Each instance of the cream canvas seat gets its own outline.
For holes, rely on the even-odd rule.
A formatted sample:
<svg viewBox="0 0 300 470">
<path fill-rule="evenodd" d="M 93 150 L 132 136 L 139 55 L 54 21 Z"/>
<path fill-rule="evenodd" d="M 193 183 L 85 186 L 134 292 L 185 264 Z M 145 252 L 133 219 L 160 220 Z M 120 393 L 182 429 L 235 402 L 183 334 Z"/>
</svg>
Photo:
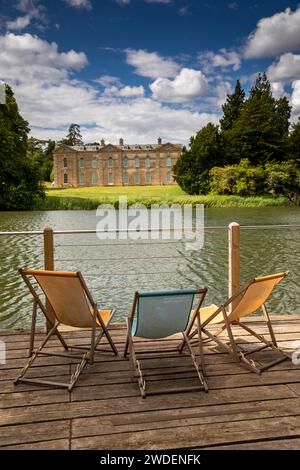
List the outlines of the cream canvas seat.
<svg viewBox="0 0 300 470">
<path fill-rule="evenodd" d="M 252 280 L 242 289 L 219 307 L 213 305 L 204 308 L 200 310 L 201 324 L 201 330 L 207 337 L 215 342 L 223 349 L 234 356 L 237 361 L 243 364 L 252 371 L 258 374 L 290 358 L 289 356 L 279 348 L 276 339 L 269 314 L 265 303 L 278 283 L 288 275 L 287 271 L 275 274 L 262 277 L 258 277 Z M 261 308 L 264 316 L 270 337 L 269 340 L 257 333 L 248 325 L 242 320 L 247 316 Z M 246 350 L 235 340 L 232 328 L 233 325 L 237 325 L 245 330 L 263 344 L 253 349 Z M 278 358 L 264 365 L 259 365 L 252 360 L 249 356 L 254 353 L 265 349 L 270 348 L 280 354 Z M 223 331 L 227 331 L 229 342 L 222 341 L 219 337 Z M 188 332 L 189 339 L 195 337 L 198 333 L 190 328 Z M 220 329 L 216 331 L 209 327 L 219 325 Z M 181 352 L 185 345 L 184 340 L 180 348 Z"/>
<path fill-rule="evenodd" d="M 66 388 L 71 391 L 87 363 L 94 364 L 94 355 L 103 336 L 106 337 L 114 354 L 118 354 L 117 350 L 108 330 L 108 326 L 114 315 L 115 310 L 101 310 L 93 299 L 80 272 L 66 272 L 35 270 L 18 270 L 33 297 L 34 301 L 30 342 L 29 361 L 15 381 L 15 385 L 22 382 L 43 384 Z M 26 374 L 38 356 L 61 356 L 81 359 L 69 383 L 54 382 L 27 377 Z M 59 328 L 61 325 L 78 328 L 86 328 L 91 330 L 90 346 L 69 346 Z M 36 323 L 37 307 L 43 312 L 49 327 L 49 332 L 40 346 L 34 350 L 34 340 Z M 53 334 L 57 337 L 66 352 L 52 352 L 44 349 Z M 81 355 L 70 354 L 71 348 L 83 351 Z M 37 289 L 38 285 L 45 297 L 45 302 L 42 301 Z M 32 282 L 36 280 L 37 286 Z M 95 336 L 98 329 L 98 337 Z"/>
</svg>

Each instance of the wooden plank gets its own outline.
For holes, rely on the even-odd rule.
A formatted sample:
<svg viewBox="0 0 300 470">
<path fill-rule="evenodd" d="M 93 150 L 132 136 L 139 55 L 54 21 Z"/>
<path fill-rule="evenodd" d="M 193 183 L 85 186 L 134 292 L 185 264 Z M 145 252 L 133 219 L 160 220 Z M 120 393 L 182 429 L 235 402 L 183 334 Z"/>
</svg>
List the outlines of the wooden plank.
<svg viewBox="0 0 300 470">
<path fill-rule="evenodd" d="M 290 438 L 288 439 L 284 439 L 261 441 L 257 441 L 235 445 L 217 446 L 207 447 L 203 449 L 210 450 L 269 450 L 300 450 L 300 438 Z"/>
<path fill-rule="evenodd" d="M 68 403 L 70 398 L 67 391 L 59 389 L 49 389 L 45 388 L 47 389 L 36 391 L 32 391 L 18 392 L 0 395 L 0 408 L 15 408 L 19 406 L 30 406 L 39 404 L 56 403 Z"/>
<path fill-rule="evenodd" d="M 39 423 L 20 425 L 4 426 L 0 427 L 0 448 L 7 445 L 38 442 L 48 440 L 52 440 L 58 437 L 61 438 L 69 438 L 70 434 L 70 420 L 65 420 L 63 421 L 56 421 L 54 426 L 49 426 L 48 422 Z"/>
<path fill-rule="evenodd" d="M 259 407 L 256 403 L 251 405 L 247 404 L 228 407 L 230 406 L 207 407 L 203 409 L 195 408 L 183 411 L 180 409 L 155 412 L 127 414 L 125 417 L 121 416 L 107 417 L 103 416 L 75 419 L 72 422 L 72 438 L 80 437 L 106 435 L 120 433 L 130 433 L 148 430 L 159 430 L 173 428 L 177 426 L 204 425 L 204 424 L 213 426 L 217 423 L 229 423 L 274 417 L 293 416 L 300 416 L 300 401 L 296 399 L 280 402 L 271 401 L 267 404 L 261 403 Z"/>
<path fill-rule="evenodd" d="M 207 374 L 206 378 L 210 390 L 218 389 L 248 387 L 276 384 L 287 384 L 300 382 L 299 368 L 289 368 L 278 370 L 272 370 L 265 372 L 259 376 L 244 369 L 242 365 L 234 364 L 233 368 L 236 369 L 234 374 Z M 79 379 L 76 389 L 79 390 L 84 389 L 80 392 L 85 395 L 86 387 L 95 387 L 99 386 L 99 393 L 106 393 L 106 386 L 113 386 L 115 389 L 115 394 L 118 393 L 118 386 L 122 385 L 122 391 L 125 390 L 123 385 L 135 383 L 132 378 L 131 373 L 129 369 L 124 371 L 117 371 L 113 373 L 84 374 Z M 191 366 L 189 372 L 179 372 L 175 374 L 173 369 L 153 370 L 151 374 L 145 375 L 146 382 L 151 386 L 157 387 L 180 386 L 183 381 L 191 384 L 198 381 L 196 372 Z M 11 380 L 1 382 L 1 394 L 6 393 L 22 392 L 38 390 L 45 390 L 44 386 L 40 384 L 20 384 L 16 387 Z M 70 379 L 70 375 L 63 375 L 51 376 L 51 380 L 56 382 L 67 383 Z M 136 387 L 131 386 L 133 392 Z"/>
<path fill-rule="evenodd" d="M 70 445 L 69 440 L 70 439 L 58 439 L 54 440 L 48 441 L 47 440 L 40 442 L 28 443 L 16 444 L 3 447 L 2 446 L 2 450 L 6 451 L 13 450 L 15 451 L 20 450 L 50 450 L 54 451 L 61 450 L 69 450 Z"/>
<path fill-rule="evenodd" d="M 71 440 L 71 449 L 77 450 L 84 449 L 88 450 L 93 449 L 113 449 L 125 450 L 144 449 L 155 450 L 200 447 L 205 447 L 217 444 L 242 443 L 243 441 L 256 440 L 265 440 L 271 438 L 299 437 L 300 433 L 300 416 L 293 417 L 289 416 L 261 419 L 256 419 L 238 422 L 228 423 L 217 423 L 210 427 L 206 425 L 180 426 L 168 429 L 168 432 L 157 430 L 150 430 L 131 433 L 126 433 L 111 435 L 76 438 Z"/>
<path fill-rule="evenodd" d="M 140 397 L 99 399 L 98 400 L 64 403 L 52 403 L 36 405 L 29 407 L 24 406 L 20 407 L 2 409 L 0 416 L 0 425 L 16 424 L 65 419 L 94 416 L 114 416 L 121 420 L 132 419 L 139 413 L 157 413 L 169 412 L 178 409 L 183 413 L 192 409 L 205 410 L 209 412 L 215 407 L 219 410 L 225 403 L 225 408 L 247 406 L 258 406 L 265 403 L 267 407 L 272 401 L 277 407 L 282 402 L 292 404 L 292 400 L 298 400 L 297 395 L 284 386 L 273 386 L 271 392 L 269 387 L 260 387 L 253 396 L 253 390 L 247 388 L 242 390 L 237 394 L 236 390 L 226 391 L 213 391 L 206 395 L 193 394 L 179 394 L 164 397 L 154 396 L 149 399 L 143 400 Z"/>
</svg>

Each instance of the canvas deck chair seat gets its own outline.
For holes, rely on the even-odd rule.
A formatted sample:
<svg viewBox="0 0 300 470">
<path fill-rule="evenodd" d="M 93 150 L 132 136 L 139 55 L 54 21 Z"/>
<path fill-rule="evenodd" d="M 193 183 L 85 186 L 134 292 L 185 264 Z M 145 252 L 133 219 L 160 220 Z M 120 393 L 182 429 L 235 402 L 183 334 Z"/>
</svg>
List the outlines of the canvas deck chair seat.
<svg viewBox="0 0 300 470">
<path fill-rule="evenodd" d="M 284 272 L 262 277 L 258 277 L 250 281 L 246 286 L 233 296 L 225 303 L 219 307 L 213 305 L 200 309 L 201 326 L 201 330 L 207 338 L 215 342 L 224 350 L 233 355 L 235 359 L 252 371 L 258 374 L 288 359 L 288 355 L 278 347 L 275 335 L 267 308 L 265 303 L 278 283 L 284 279 L 288 274 L 288 272 Z M 249 325 L 245 323 L 244 318 L 258 310 L 262 309 L 263 314 L 269 333 L 270 338 L 266 339 L 263 335 L 257 334 Z M 257 340 L 261 343 L 260 346 L 247 350 L 240 345 L 234 337 L 232 326 L 237 325 L 245 330 Z M 269 348 L 278 353 L 278 358 L 268 363 L 262 364 L 255 362 L 250 355 Z M 190 328 L 188 332 L 189 339 L 195 337 L 198 333 Z M 220 336 L 223 332 L 227 332 L 229 341 L 227 342 L 221 340 Z M 221 327 L 217 331 L 210 329 L 212 325 Z M 187 344 L 183 341 L 180 350 Z"/>
<path fill-rule="evenodd" d="M 148 395 L 177 392 L 201 390 L 208 391 L 207 385 L 204 379 L 204 357 L 201 339 L 200 318 L 199 311 L 207 291 L 206 289 L 202 289 L 196 290 L 191 289 L 187 290 L 146 292 L 136 292 L 134 298 L 131 315 L 127 320 L 127 341 L 124 354 L 125 358 L 129 353 L 129 358 L 132 368 L 134 377 L 137 379 L 141 395 L 144 399 Z M 160 340 L 181 332 L 186 342 L 196 374 L 199 384 L 192 387 L 181 387 L 172 389 L 151 391 L 147 387 L 142 366 L 135 347 L 135 338 L 142 338 L 148 340 Z M 198 363 L 189 340 L 185 332 L 197 323 L 199 356 L 200 363 Z M 166 352 L 166 349 L 154 349 L 148 348 L 139 353 L 159 353 Z M 195 297 L 199 297 L 197 305 L 192 314 L 191 313 Z M 173 372 L 168 369 L 168 374 Z M 174 351 L 178 352 L 178 347 Z"/>
<path fill-rule="evenodd" d="M 66 388 L 71 391 L 87 363 L 94 364 L 94 355 L 101 340 L 105 336 L 114 354 L 119 354 L 107 329 L 114 315 L 115 310 L 101 310 L 93 299 L 80 272 L 67 272 L 32 270 L 23 270 L 18 270 L 34 299 L 29 354 L 30 358 L 27 364 L 16 379 L 14 383 L 35 383 Z M 38 356 L 59 356 L 78 359 L 80 360 L 68 383 L 54 382 L 28 377 L 27 373 Z M 60 329 L 62 325 L 74 328 L 91 329 L 90 345 L 85 346 L 68 345 Z M 43 342 L 38 348 L 34 350 L 34 340 L 36 323 L 37 307 L 41 310 L 44 315 L 48 325 L 48 332 Z M 44 349 L 53 334 L 57 337 L 64 351 L 63 352 L 47 350 Z M 46 301 L 41 301 L 40 290 L 44 296 Z M 79 350 L 76 356 L 72 350 Z"/>
</svg>

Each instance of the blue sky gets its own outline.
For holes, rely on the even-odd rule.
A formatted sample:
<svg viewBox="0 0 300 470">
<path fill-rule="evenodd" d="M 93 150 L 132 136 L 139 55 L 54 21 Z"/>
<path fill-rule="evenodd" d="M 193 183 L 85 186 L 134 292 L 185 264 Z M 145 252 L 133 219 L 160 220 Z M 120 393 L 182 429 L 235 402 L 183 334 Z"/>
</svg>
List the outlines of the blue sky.
<svg viewBox="0 0 300 470">
<path fill-rule="evenodd" d="M 252 85 L 258 72 L 267 71 L 276 97 L 287 95 L 293 106 L 293 120 L 300 114 L 300 7 L 296 1 L 270 0 L 261 1 L 147 0 L 0 0 L 0 80 L 12 84 L 23 115 L 30 123 L 33 136 L 58 139 L 64 136 L 71 121 L 80 124 L 85 141 L 99 141 L 102 137 L 113 143 L 123 136 L 128 143 L 155 141 L 159 135 L 165 140 L 186 143 L 193 134 L 209 121 L 218 122 L 226 95 L 232 91 L 236 81 L 239 77 L 247 92 Z"/>
</svg>

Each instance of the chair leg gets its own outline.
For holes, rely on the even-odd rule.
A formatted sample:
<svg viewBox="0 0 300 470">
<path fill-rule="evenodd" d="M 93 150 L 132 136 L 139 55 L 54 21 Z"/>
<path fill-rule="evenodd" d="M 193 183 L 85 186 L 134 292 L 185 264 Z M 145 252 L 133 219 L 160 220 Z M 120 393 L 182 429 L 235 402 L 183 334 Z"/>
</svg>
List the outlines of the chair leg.
<svg viewBox="0 0 300 470">
<path fill-rule="evenodd" d="M 37 303 L 34 299 L 33 307 L 32 318 L 31 330 L 30 337 L 29 356 L 30 357 L 31 357 L 34 349 L 34 345 L 35 333 L 36 326 L 37 308 Z"/>
<path fill-rule="evenodd" d="M 57 322 L 50 330 L 39 348 L 33 352 L 28 362 L 22 370 L 19 376 L 15 379 L 14 384 L 16 385 L 21 381 L 24 376 L 36 359 L 49 340 L 52 335 L 56 333 L 57 328 L 59 325 Z"/>
<path fill-rule="evenodd" d="M 206 393 L 207 391 L 208 393 L 208 387 L 205 380 L 204 379 L 202 373 L 199 368 L 199 366 L 197 362 L 190 343 L 188 337 L 186 333 L 184 332 L 183 334 L 185 342 L 186 343 L 189 350 L 192 361 L 197 372 L 198 377 L 201 384 Z"/>
<path fill-rule="evenodd" d="M 262 307 L 263 312 L 267 325 L 270 335 L 272 341 L 275 347 L 278 347 L 275 335 L 267 309 L 265 304 L 263 304 Z"/>
<path fill-rule="evenodd" d="M 73 389 L 75 385 L 78 380 L 80 375 L 85 367 L 89 361 L 89 353 L 85 353 L 83 357 L 81 362 L 77 365 L 75 372 L 72 374 L 69 387 L 68 386 L 68 390 L 70 393 Z"/>
</svg>

